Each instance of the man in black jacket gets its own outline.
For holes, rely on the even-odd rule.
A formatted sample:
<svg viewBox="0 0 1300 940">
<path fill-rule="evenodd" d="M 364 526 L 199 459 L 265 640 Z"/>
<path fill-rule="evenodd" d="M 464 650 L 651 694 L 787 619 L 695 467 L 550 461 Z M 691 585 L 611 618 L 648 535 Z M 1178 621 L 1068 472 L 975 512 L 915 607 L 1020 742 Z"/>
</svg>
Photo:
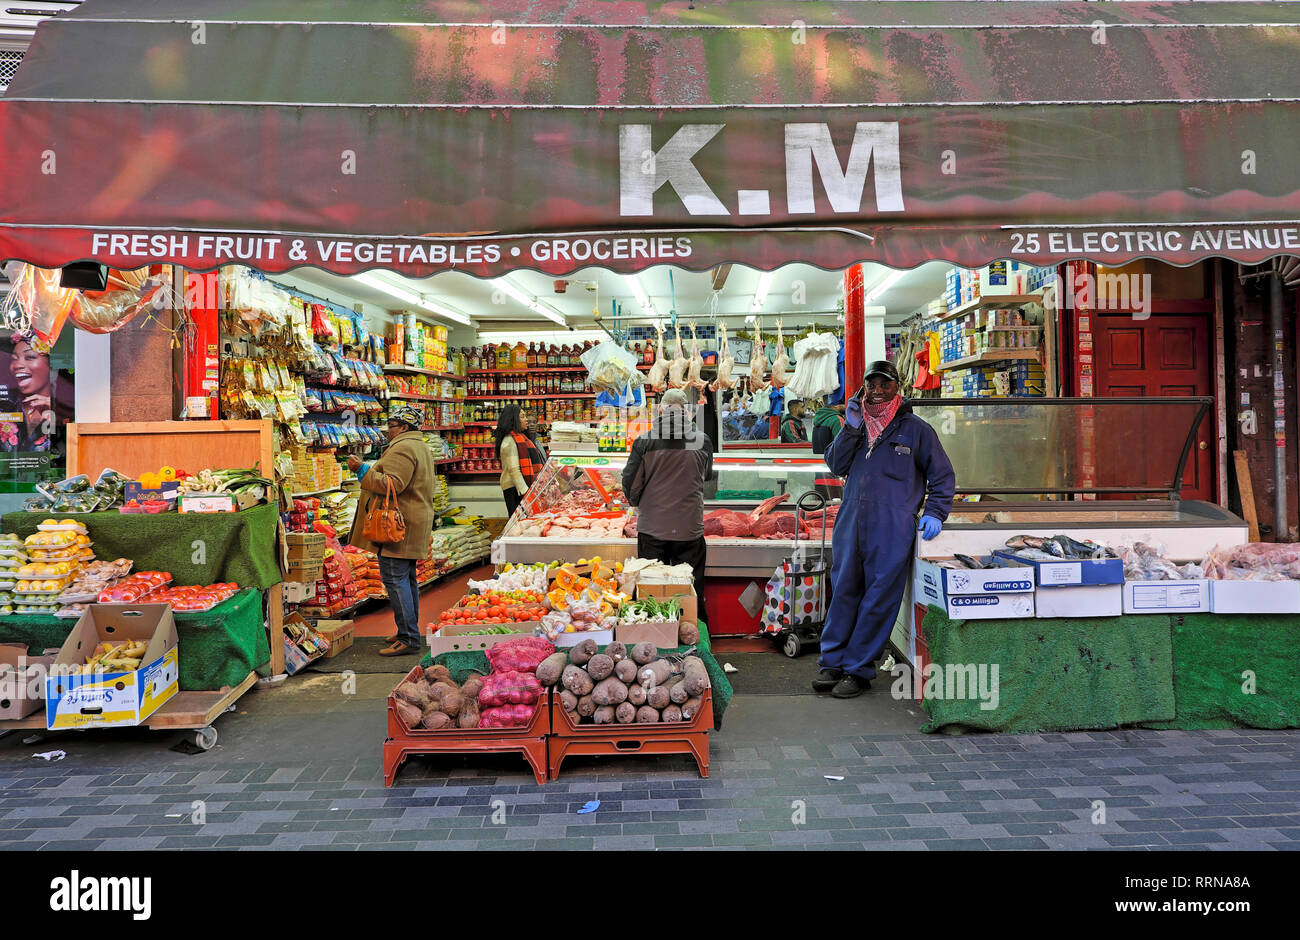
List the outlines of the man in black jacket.
<svg viewBox="0 0 1300 940">
<path fill-rule="evenodd" d="M 704 488 L 712 473 L 712 443 L 706 434 L 692 426 L 686 394 L 673 388 L 664 394 L 652 430 L 640 436 L 634 441 L 622 475 L 624 493 L 631 505 L 638 507 L 638 555 L 671 564 L 688 563 L 692 566 L 700 620 L 707 622 L 702 588 L 706 554 L 703 521 Z"/>
</svg>

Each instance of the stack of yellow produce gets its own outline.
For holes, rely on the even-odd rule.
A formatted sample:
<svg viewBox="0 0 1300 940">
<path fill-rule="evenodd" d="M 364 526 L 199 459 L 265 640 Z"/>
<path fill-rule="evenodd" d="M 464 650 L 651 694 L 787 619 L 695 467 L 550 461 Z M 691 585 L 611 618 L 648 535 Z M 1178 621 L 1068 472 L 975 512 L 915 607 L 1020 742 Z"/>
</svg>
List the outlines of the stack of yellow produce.
<svg viewBox="0 0 1300 940">
<path fill-rule="evenodd" d="M 16 534 L 2 534 L 0 538 L 0 617 L 14 614 L 14 600 L 13 593 L 18 581 L 17 571 L 29 563 L 22 539 Z"/>
<path fill-rule="evenodd" d="M 147 643 L 143 640 L 99 643 L 80 670 L 82 674 L 91 674 L 98 670 L 113 673 L 134 671 L 140 668 L 142 658 L 147 650 Z"/>
<path fill-rule="evenodd" d="M 58 597 L 72 582 L 82 568 L 82 561 L 94 559 L 90 540 L 85 526 L 76 521 L 47 519 L 38 526 L 38 530 L 23 541 L 29 562 L 15 570 L 17 580 L 14 589 L 14 612 L 21 614 L 55 614 L 61 605 Z"/>
</svg>

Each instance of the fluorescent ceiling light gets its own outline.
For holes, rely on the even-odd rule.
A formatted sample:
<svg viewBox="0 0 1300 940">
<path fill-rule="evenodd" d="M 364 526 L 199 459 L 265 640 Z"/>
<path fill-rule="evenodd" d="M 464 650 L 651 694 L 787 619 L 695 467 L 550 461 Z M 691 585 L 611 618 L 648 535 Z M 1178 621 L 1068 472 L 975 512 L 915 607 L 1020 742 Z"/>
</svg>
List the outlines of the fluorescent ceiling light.
<svg viewBox="0 0 1300 940">
<path fill-rule="evenodd" d="M 762 272 L 760 276 L 751 307 L 751 311 L 756 313 L 761 311 L 764 305 L 774 276 L 772 272 Z"/>
<path fill-rule="evenodd" d="M 866 294 L 864 298 L 864 303 L 870 303 L 878 298 L 882 295 L 894 284 L 903 277 L 906 272 L 899 270 L 892 271 Z"/>
<path fill-rule="evenodd" d="M 657 312 L 641 284 L 637 275 L 624 276 L 630 284 L 635 297 L 643 312 L 650 315 L 657 315 Z"/>
<path fill-rule="evenodd" d="M 470 317 L 434 301 L 428 300 L 421 295 L 407 288 L 392 282 L 373 273 L 362 273 L 353 276 L 353 280 L 403 301 L 410 306 L 418 307 L 452 322 L 471 327 L 473 322 Z"/>
<path fill-rule="evenodd" d="M 535 296 L 530 296 L 516 286 L 505 277 L 501 277 L 494 280 L 495 285 L 505 293 L 534 312 L 562 326 L 568 326 L 568 320 L 551 306 L 542 304 Z"/>
</svg>

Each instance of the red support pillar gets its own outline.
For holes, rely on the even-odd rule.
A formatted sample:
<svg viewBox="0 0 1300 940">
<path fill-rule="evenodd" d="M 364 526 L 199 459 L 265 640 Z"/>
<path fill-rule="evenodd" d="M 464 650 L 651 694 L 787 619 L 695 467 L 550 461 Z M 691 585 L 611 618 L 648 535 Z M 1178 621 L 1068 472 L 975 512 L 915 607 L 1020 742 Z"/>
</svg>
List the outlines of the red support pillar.
<svg viewBox="0 0 1300 940">
<path fill-rule="evenodd" d="M 845 392 L 846 400 L 854 394 L 860 385 L 866 369 L 864 310 L 865 305 L 864 272 L 862 264 L 855 264 L 846 269 L 844 275 L 845 307 Z"/>
<path fill-rule="evenodd" d="M 187 272 L 185 276 L 185 294 L 193 327 L 185 347 L 184 396 L 187 404 L 200 404 L 202 399 L 207 399 L 201 415 L 195 413 L 200 409 L 191 409 L 191 417 L 200 416 L 217 420 L 219 413 L 220 342 L 218 319 L 220 306 L 218 273 L 212 272 L 199 274 Z"/>
</svg>

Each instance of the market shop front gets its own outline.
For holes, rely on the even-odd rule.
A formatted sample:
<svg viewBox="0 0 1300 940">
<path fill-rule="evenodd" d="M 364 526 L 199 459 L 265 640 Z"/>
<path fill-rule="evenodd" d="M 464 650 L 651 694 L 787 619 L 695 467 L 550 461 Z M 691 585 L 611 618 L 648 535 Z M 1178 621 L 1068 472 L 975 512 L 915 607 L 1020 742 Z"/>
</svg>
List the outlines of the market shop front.
<svg viewBox="0 0 1300 940">
<path fill-rule="evenodd" d="M 51 268 L 86 259 L 126 270 L 164 262 L 198 272 L 239 264 L 275 278 L 308 268 L 347 278 L 382 271 L 430 284 L 449 272 L 490 280 L 528 271 L 563 280 L 595 267 L 630 277 L 668 265 L 694 273 L 735 265 L 770 273 L 792 263 L 845 273 L 844 375 L 856 377 L 881 348 L 867 328 L 873 291 L 896 273 L 935 261 L 976 272 L 1013 263 L 1035 273 L 1081 262 L 1113 269 L 1136 263 L 1255 265 L 1300 251 L 1300 172 L 1288 157 L 1300 111 L 1293 95 L 1300 11 L 1210 4 L 1153 9 L 1133 4 L 828 4 L 762 13 L 767 25 L 744 21 L 744 12 L 596 4 L 579 19 L 557 12 L 522 22 L 509 3 L 482 4 L 469 24 L 456 4 L 427 3 L 418 17 L 396 2 L 368 6 L 369 23 L 341 21 L 330 4 L 251 3 L 233 20 L 219 2 L 187 4 L 171 18 L 156 3 L 95 2 L 43 26 L 0 111 L 0 133 L 17 144 L 2 157 L 0 255 Z M 1100 306 L 1046 304 L 1042 283 L 992 303 L 990 287 L 968 300 L 961 287 L 935 319 L 966 341 L 961 320 L 971 312 L 977 332 L 1031 328 L 987 313 L 1036 305 L 1059 312 L 1040 326 L 1052 377 L 1026 371 L 1007 380 L 1086 398 L 1126 391 L 1121 330 L 1092 330 Z M 1210 441 L 1195 440 L 1194 497 L 1225 503 L 1224 389 L 1206 387 L 1207 330 L 1196 378 L 1155 376 L 1163 394 L 1216 396 L 1214 415 L 1198 412 Z M 725 534 L 709 557 L 731 589 L 772 573 L 789 543 L 726 545 Z M 591 543 L 530 542 L 521 515 L 495 544 L 496 560 L 525 562 L 594 554 Z M 945 398 L 984 397 L 982 363 L 1035 359 L 984 347 L 940 356 L 949 373 L 970 370 Z M 722 452 L 718 463 L 746 461 L 815 488 L 825 469 L 810 454 Z M 1149 495 L 1149 474 L 1105 485 L 1097 474 L 1036 483 L 1035 495 Z M 567 492 L 581 468 L 611 457 L 555 454 L 530 496 Z M 254 54 L 305 64 L 294 72 L 230 67 Z M 1187 329 L 1156 314 L 1165 333 L 1132 341 L 1163 346 Z M 1020 447 L 1051 451 L 1059 439 L 1031 434 Z M 628 553 L 620 533 L 603 554 Z M 1098 335 L 1114 355 L 1093 360 Z M 107 41 L 124 54 L 91 57 Z"/>
</svg>

